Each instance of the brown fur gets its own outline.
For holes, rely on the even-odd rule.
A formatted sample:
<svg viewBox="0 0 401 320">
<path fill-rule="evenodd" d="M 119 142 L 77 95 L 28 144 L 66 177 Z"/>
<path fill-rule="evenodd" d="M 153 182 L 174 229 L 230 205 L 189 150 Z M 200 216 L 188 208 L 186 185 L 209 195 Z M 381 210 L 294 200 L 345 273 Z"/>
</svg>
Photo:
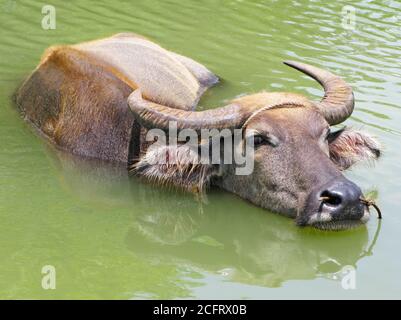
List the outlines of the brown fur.
<svg viewBox="0 0 401 320">
<path fill-rule="evenodd" d="M 141 156 L 140 160 L 130 168 L 131 172 L 144 177 L 149 181 L 159 185 L 172 186 L 191 192 L 199 193 L 203 193 L 210 182 L 210 178 L 214 175 L 214 167 L 200 163 L 200 157 L 196 151 L 187 145 L 169 145 L 146 149 L 148 150 Z"/>
<path fill-rule="evenodd" d="M 132 89 L 116 76 L 97 64 L 83 53 L 75 49 L 67 47 L 55 47 L 47 51 L 40 65 L 25 82 L 17 94 L 16 101 L 19 108 L 26 118 L 55 144 L 61 148 L 78 155 L 112 161 L 127 162 L 128 140 L 133 121 L 133 117 L 128 108 L 126 100 Z"/>
<path fill-rule="evenodd" d="M 131 134 L 134 118 L 127 104 L 127 97 L 137 86 L 133 80 L 138 74 L 142 85 L 147 88 L 147 99 L 159 96 L 172 85 L 171 92 L 184 92 L 175 99 L 170 97 L 170 104 L 178 108 L 192 108 L 197 102 L 200 96 L 207 88 L 216 83 L 217 77 L 203 66 L 188 58 L 170 52 L 137 35 L 126 33 L 104 39 L 73 46 L 55 46 L 46 50 L 39 65 L 25 81 L 16 94 L 16 104 L 26 119 L 56 146 L 73 154 L 110 161 L 127 163 L 130 140 L 138 144 L 140 130 Z M 141 69 L 134 75 L 125 73 L 124 65 L 110 64 L 103 57 L 111 52 L 98 47 L 108 43 L 109 40 L 126 48 L 132 54 L 141 60 L 131 64 Z M 154 60 L 167 61 L 160 74 L 150 66 L 153 62 L 148 60 L 137 51 L 143 48 L 151 48 Z M 124 58 L 124 51 L 120 50 L 119 57 Z M 130 146 L 135 151 L 139 146 Z M 179 69 L 179 75 L 172 72 Z M 95 46 L 95 50 L 91 50 L 91 46 Z M 184 106 L 179 104 L 185 100 Z M 189 88 L 189 82 L 193 87 Z"/>
</svg>

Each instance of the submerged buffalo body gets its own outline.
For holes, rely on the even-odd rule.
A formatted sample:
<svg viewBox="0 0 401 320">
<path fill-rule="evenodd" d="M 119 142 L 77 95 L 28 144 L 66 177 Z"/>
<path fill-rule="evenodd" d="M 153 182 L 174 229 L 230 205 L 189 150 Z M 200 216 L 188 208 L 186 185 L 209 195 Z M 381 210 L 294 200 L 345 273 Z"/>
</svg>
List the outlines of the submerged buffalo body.
<svg viewBox="0 0 401 320">
<path fill-rule="evenodd" d="M 321 102 L 313 102 L 299 94 L 263 92 L 238 98 L 223 107 L 201 111 L 194 111 L 202 94 L 210 87 L 218 82 L 218 78 L 202 65 L 188 58 L 168 51 L 140 36 L 132 34 L 119 34 L 109 38 L 70 46 L 52 47 L 46 51 L 39 65 L 16 93 L 16 103 L 23 116 L 44 136 L 59 148 L 76 155 L 126 163 L 133 173 L 162 184 L 170 184 L 190 190 L 201 190 L 210 185 L 215 185 L 234 193 L 262 207 L 293 217 L 299 226 L 309 225 L 323 229 L 345 229 L 362 224 L 369 219 L 368 209 L 360 200 L 363 196 L 359 187 L 344 177 L 341 172 L 361 160 L 378 158 L 380 154 L 379 144 L 366 133 L 347 129 L 331 132 L 330 126 L 341 123 L 351 115 L 354 105 L 352 89 L 339 77 L 315 67 L 295 62 L 285 63 L 316 79 L 326 91 Z M 232 133 L 236 130 L 241 130 L 243 146 L 251 138 L 253 169 L 249 174 L 237 174 L 236 152 L 240 149 L 234 146 L 231 156 L 235 160 L 209 163 L 191 161 L 198 154 L 184 144 L 173 144 L 151 148 L 145 135 L 154 129 L 167 133 L 172 122 L 179 133 L 191 128 L 195 133 L 207 129 L 225 130 Z M 199 147 L 206 142 L 199 139 Z M 161 157 L 168 162 L 157 162 Z"/>
</svg>

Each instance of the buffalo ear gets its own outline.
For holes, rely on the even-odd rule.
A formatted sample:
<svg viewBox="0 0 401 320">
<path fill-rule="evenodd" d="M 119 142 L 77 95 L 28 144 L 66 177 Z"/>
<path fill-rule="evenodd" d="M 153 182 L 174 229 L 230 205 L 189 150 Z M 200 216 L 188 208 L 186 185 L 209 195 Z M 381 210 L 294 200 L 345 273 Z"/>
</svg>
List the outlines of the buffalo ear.
<svg viewBox="0 0 401 320">
<path fill-rule="evenodd" d="M 196 149 L 188 145 L 158 145 L 155 143 L 148 148 L 144 155 L 141 156 L 139 161 L 130 168 L 130 172 L 142 177 L 151 182 L 161 185 L 173 186 L 191 192 L 198 193 L 202 193 L 209 184 L 211 177 L 217 174 L 218 168 L 210 164 L 203 164 L 200 160 L 201 158 Z"/>
<path fill-rule="evenodd" d="M 377 160 L 381 154 L 381 147 L 378 141 L 376 140 L 368 134 L 363 132 L 350 129 L 347 128 L 333 133 L 328 137 L 329 145 L 330 158 L 339 168 L 341 170 L 347 169 L 356 163 L 365 160 Z"/>
</svg>

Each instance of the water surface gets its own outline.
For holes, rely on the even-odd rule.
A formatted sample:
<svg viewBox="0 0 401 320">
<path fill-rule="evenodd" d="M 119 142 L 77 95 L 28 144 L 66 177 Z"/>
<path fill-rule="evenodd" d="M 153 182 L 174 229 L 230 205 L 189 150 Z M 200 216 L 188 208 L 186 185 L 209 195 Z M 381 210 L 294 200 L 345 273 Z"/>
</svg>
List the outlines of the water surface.
<svg viewBox="0 0 401 320">
<path fill-rule="evenodd" d="M 401 76 L 400 62 L 401 28 L 401 2 L 395 1 L 218 1 L 20 1 L 6 0 L 0 2 L 0 292 L 0 298 L 99 298 L 122 299 L 161 298 L 401 298 L 400 259 L 401 231 L 400 200 Z M 206 65 L 223 79 L 222 83 L 205 94 L 200 109 L 221 106 L 233 97 L 262 90 L 299 92 L 318 99 L 323 93 L 316 83 L 282 64 L 287 59 L 303 61 L 332 71 L 344 77 L 355 89 L 356 109 L 346 125 L 367 130 L 381 141 L 385 149 L 382 159 L 375 165 L 361 165 L 346 174 L 366 191 L 376 195 L 384 216 L 380 230 L 374 217 L 365 228 L 337 233 L 325 233 L 295 227 L 293 221 L 258 208 L 231 194 L 213 188 L 202 204 L 193 196 L 151 187 L 136 180 L 129 180 L 124 169 L 92 161 L 83 161 L 56 152 L 50 148 L 20 119 L 11 102 L 11 95 L 25 77 L 37 64 L 43 51 L 50 45 L 75 43 L 107 36 L 125 30 L 145 35 L 169 49 L 196 59 Z M 54 265 L 57 272 L 57 290 L 43 290 L 41 286 L 43 265 Z M 56 7 L 56 30 L 45 30 L 41 28 L 42 6 L 50 3 Z M 341 269 L 348 265 L 356 267 L 356 290 L 344 290 L 341 285 Z M 342 27 L 342 8 L 350 3 L 356 10 L 355 31 Z"/>
</svg>

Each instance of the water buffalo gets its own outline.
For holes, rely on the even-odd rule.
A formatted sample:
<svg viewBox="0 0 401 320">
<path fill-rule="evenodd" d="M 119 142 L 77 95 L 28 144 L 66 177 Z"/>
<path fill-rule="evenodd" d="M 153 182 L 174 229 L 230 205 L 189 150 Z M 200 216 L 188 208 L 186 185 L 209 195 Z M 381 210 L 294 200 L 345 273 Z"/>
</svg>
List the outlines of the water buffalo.
<svg viewBox="0 0 401 320">
<path fill-rule="evenodd" d="M 202 65 L 188 58 L 166 50 L 143 37 L 132 34 L 118 34 L 109 38 L 68 46 L 52 47 L 46 51 L 39 65 L 16 92 L 16 104 L 25 118 L 56 147 L 76 155 L 126 163 L 135 174 L 162 184 L 170 184 L 190 190 L 203 190 L 207 186 L 214 185 L 239 195 L 257 205 L 294 218 L 297 225 L 336 230 L 354 227 L 365 223 L 369 218 L 369 210 L 361 200 L 363 196 L 359 187 L 344 177 L 341 172 L 361 160 L 380 157 L 380 145 L 366 133 L 349 129 L 330 131 L 330 126 L 341 123 L 351 115 L 354 107 L 354 97 L 351 87 L 339 77 L 318 68 L 298 62 L 285 62 L 315 79 L 324 87 L 325 95 L 321 102 L 313 102 L 301 95 L 291 93 L 265 92 L 240 97 L 223 107 L 201 111 L 194 111 L 202 94 L 218 81 L 217 77 Z M 145 136 L 149 129 L 168 131 L 171 122 L 176 124 L 178 132 L 191 128 L 197 132 L 203 129 L 240 129 L 244 140 L 250 137 L 254 140 L 253 171 L 245 176 L 236 174 L 237 162 L 213 164 L 191 162 L 187 160 L 194 155 L 183 145 L 172 145 L 161 148 L 150 148 Z M 154 162 L 161 154 L 168 159 L 166 164 Z"/>
</svg>

